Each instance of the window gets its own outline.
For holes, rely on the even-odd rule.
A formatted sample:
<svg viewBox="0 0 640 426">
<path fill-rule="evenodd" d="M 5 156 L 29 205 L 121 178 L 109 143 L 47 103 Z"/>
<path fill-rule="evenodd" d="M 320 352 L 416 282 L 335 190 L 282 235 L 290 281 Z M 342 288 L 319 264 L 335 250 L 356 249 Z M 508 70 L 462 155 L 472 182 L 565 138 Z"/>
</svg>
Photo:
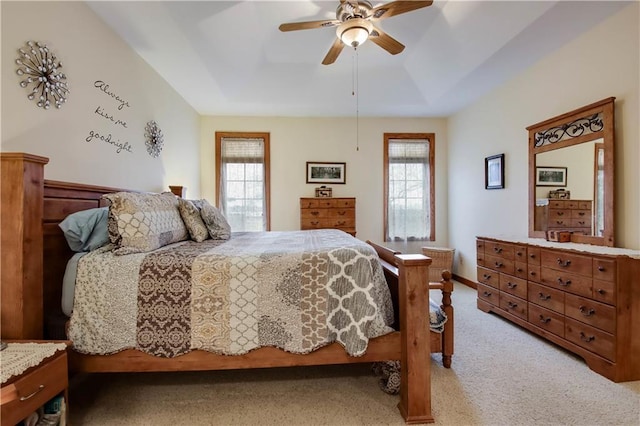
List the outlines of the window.
<svg viewBox="0 0 640 426">
<path fill-rule="evenodd" d="M 263 231 L 270 230 L 270 220 L 269 213 L 270 209 L 269 166 L 269 133 L 252 133 L 216 132 L 216 177 L 218 185 L 217 190 L 217 204 L 229 222 L 232 231 Z"/>
<path fill-rule="evenodd" d="M 385 241 L 406 241 L 435 240 L 434 177 L 434 161 L 435 135 L 430 133 L 384 133 L 384 207 Z"/>
</svg>

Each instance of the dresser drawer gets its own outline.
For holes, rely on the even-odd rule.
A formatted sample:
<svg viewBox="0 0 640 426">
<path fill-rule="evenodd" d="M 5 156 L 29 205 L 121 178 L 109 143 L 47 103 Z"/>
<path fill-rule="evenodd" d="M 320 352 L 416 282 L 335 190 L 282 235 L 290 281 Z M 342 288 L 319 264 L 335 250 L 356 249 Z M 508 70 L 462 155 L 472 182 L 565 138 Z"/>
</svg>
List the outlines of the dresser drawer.
<svg viewBox="0 0 640 426">
<path fill-rule="evenodd" d="M 40 365 L 30 373 L 10 384 L 2 387 L 1 415 L 3 424 L 16 424 L 67 388 L 68 381 L 67 376 L 67 353 L 62 353 L 52 360 Z"/>
<path fill-rule="evenodd" d="M 527 260 L 528 264 L 533 265 L 540 265 L 541 260 L 540 259 L 540 248 L 534 247 L 528 247 L 527 250 Z"/>
<path fill-rule="evenodd" d="M 565 292 L 530 282 L 528 284 L 528 295 L 527 300 L 532 303 L 539 305 L 559 313 L 560 314 L 564 314 L 565 306 Z"/>
<path fill-rule="evenodd" d="M 573 343 L 582 347 L 607 359 L 616 362 L 615 349 L 615 341 L 614 336 L 610 334 L 567 317 L 565 319 L 565 338 Z"/>
<path fill-rule="evenodd" d="M 592 257 L 584 256 L 573 254 L 542 249 L 541 252 L 541 265 L 544 267 L 580 275 L 591 277 L 593 268 Z"/>
<path fill-rule="evenodd" d="M 485 250 L 486 241 L 478 239 L 477 241 L 476 239 L 476 248 L 477 254 L 481 254 L 480 253 L 484 254 Z"/>
<path fill-rule="evenodd" d="M 355 218 L 355 209 L 349 208 L 345 208 L 327 209 L 320 208 L 316 209 L 305 209 L 301 210 L 301 221 L 309 221 L 317 219 L 331 219 L 338 220 L 347 218 L 351 219 Z"/>
<path fill-rule="evenodd" d="M 499 287 L 501 291 L 506 292 L 513 295 L 523 299 L 527 299 L 527 281 L 510 275 L 504 274 L 500 274 L 499 283 Z"/>
<path fill-rule="evenodd" d="M 616 305 L 616 286 L 615 282 L 607 281 L 602 281 L 594 279 L 593 282 L 593 298 L 594 300 L 612 305 Z"/>
<path fill-rule="evenodd" d="M 499 293 L 498 289 L 483 284 L 477 283 L 477 293 L 479 298 L 496 306 L 499 306 Z"/>
<path fill-rule="evenodd" d="M 540 282 L 545 285 L 579 295 L 590 297 L 592 296 L 592 291 L 593 279 L 574 274 L 565 273 L 561 271 L 554 270 L 543 267 L 541 269 L 541 278 Z"/>
<path fill-rule="evenodd" d="M 332 229 L 355 228 L 355 219 L 324 218 L 319 218 L 317 219 L 312 219 L 302 222 L 301 225 L 302 230 L 311 229 Z"/>
<path fill-rule="evenodd" d="M 616 308 L 611 306 L 578 296 L 567 294 L 565 298 L 565 315 L 603 330 L 609 333 L 615 333 L 616 325 Z"/>
<path fill-rule="evenodd" d="M 478 282 L 493 287 L 497 289 L 499 288 L 499 273 L 495 271 L 482 267 L 477 267 L 477 278 Z"/>
<path fill-rule="evenodd" d="M 528 277 L 528 267 L 526 262 L 515 261 L 514 264 L 514 275 L 519 278 L 525 279 L 525 281 Z"/>
<path fill-rule="evenodd" d="M 564 337 L 565 321 L 565 317 L 562 315 L 548 309 L 543 308 L 533 303 L 528 303 L 528 321 L 533 324 L 550 332 L 561 337 Z"/>
<path fill-rule="evenodd" d="M 485 254 L 499 257 L 503 259 L 512 260 L 514 259 L 514 246 L 510 244 L 501 243 L 497 242 L 487 241 L 485 245 Z"/>
<path fill-rule="evenodd" d="M 541 267 L 539 266 L 534 266 L 530 264 L 529 263 L 527 270 L 528 270 L 527 277 L 529 281 L 540 282 L 541 280 Z"/>
<path fill-rule="evenodd" d="M 591 210 L 575 209 L 576 210 L 571 210 L 571 218 L 576 219 L 583 219 L 587 220 L 591 223 Z"/>
<path fill-rule="evenodd" d="M 570 221 L 570 226 L 576 228 L 590 228 L 591 224 L 591 222 L 590 218 L 572 218 Z"/>
<path fill-rule="evenodd" d="M 506 293 L 500 291 L 500 308 L 523 319 L 524 320 L 528 320 L 527 307 L 527 302 L 524 300 Z"/>
<path fill-rule="evenodd" d="M 500 272 L 502 272 L 513 275 L 514 273 L 514 261 L 491 255 L 485 254 L 485 266 Z"/>
<path fill-rule="evenodd" d="M 598 258 L 593 258 L 593 267 L 592 274 L 594 279 L 605 281 L 615 281 L 616 277 L 616 268 L 617 268 L 615 260 Z"/>
</svg>

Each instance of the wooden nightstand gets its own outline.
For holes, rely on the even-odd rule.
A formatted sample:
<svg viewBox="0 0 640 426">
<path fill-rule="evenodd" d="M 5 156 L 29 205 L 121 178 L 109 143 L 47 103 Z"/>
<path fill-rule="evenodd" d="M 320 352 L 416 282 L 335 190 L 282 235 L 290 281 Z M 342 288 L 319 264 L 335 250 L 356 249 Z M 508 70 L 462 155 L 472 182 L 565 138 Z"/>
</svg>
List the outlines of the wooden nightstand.
<svg viewBox="0 0 640 426">
<path fill-rule="evenodd" d="M 9 378 L 7 382 L 2 384 L 0 391 L 1 410 L 0 417 L 2 426 L 12 426 L 23 420 L 55 397 L 60 395 L 64 397 L 64 413 L 65 419 L 60 422 L 65 425 L 68 415 L 68 381 L 67 354 L 66 350 L 59 350 L 52 355 L 43 359 L 38 365 L 29 368 L 21 374 Z M 60 343 L 71 344 L 66 341 L 12 341 L 8 343 Z"/>
</svg>

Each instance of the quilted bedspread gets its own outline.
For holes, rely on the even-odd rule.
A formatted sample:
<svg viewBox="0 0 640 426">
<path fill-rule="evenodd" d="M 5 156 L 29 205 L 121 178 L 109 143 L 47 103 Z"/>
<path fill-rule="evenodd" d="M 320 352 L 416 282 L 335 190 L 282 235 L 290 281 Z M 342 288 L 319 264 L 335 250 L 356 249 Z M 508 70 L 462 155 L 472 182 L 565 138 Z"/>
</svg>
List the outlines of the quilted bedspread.
<svg viewBox="0 0 640 426">
<path fill-rule="evenodd" d="M 363 355 L 370 339 L 390 332 L 393 315 L 390 296 L 377 255 L 369 245 L 338 230 L 270 232 L 236 234 L 228 241 L 181 242 L 149 252 L 116 256 L 105 247 L 83 256 L 78 265 L 73 313 L 68 334 L 78 352 L 90 354 L 109 354 L 131 347 L 156 356 L 173 357 L 198 349 L 229 355 L 244 354 L 258 347 L 274 346 L 293 353 L 307 353 L 337 340 L 351 356 Z"/>
</svg>

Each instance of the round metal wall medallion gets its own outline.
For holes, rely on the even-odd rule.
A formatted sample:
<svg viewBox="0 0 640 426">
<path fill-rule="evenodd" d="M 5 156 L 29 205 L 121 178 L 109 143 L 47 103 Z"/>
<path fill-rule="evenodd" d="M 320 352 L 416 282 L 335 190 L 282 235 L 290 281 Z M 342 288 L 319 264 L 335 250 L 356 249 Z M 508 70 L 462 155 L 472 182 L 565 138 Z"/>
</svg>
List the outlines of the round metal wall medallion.
<svg viewBox="0 0 640 426">
<path fill-rule="evenodd" d="M 18 66 L 16 73 L 25 80 L 20 81 L 20 86 L 29 90 L 28 99 L 37 101 L 37 106 L 47 110 L 52 106 L 59 108 L 66 102 L 66 98 L 69 92 L 66 80 L 66 75 L 60 71 L 62 64 L 44 43 L 28 41 L 23 48 L 18 49 L 19 55 L 15 62 Z"/>
</svg>

